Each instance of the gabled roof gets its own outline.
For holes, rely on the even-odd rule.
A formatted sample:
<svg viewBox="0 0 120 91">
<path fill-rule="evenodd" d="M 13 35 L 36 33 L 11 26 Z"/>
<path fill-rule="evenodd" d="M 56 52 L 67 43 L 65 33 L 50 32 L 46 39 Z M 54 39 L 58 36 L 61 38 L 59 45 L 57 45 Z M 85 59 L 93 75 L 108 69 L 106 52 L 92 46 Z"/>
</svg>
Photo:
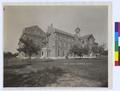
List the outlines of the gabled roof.
<svg viewBox="0 0 120 91">
<path fill-rule="evenodd" d="M 48 29 L 49 30 L 46 32 L 51 33 L 53 32 L 56 33 L 64 34 L 71 37 L 74 37 L 73 34 L 69 33 L 59 29 L 52 26 L 49 26 Z"/>
<path fill-rule="evenodd" d="M 30 27 L 27 27 L 24 29 L 23 33 L 20 39 L 23 38 L 23 39 L 27 39 L 28 38 L 32 39 L 35 44 L 39 44 L 39 46 L 43 46 L 43 43 L 41 43 L 45 41 L 46 38 L 46 33 L 40 28 L 36 24 L 35 26 L 30 26 Z M 20 44 L 20 41 L 19 41 L 19 44 Z M 41 42 L 41 41 L 43 41 Z"/>
<path fill-rule="evenodd" d="M 55 30 L 55 32 L 67 35 L 71 37 L 74 37 L 73 34 L 60 30 L 56 28 L 54 28 Z"/>
<path fill-rule="evenodd" d="M 88 34 L 88 35 L 83 36 L 78 39 L 87 39 L 91 38 L 91 37 L 95 39 L 93 35 L 92 34 Z"/>
<path fill-rule="evenodd" d="M 26 27 L 23 32 L 23 33 L 32 35 L 41 36 L 46 36 L 45 32 L 40 28 L 36 25 L 28 27 Z"/>
</svg>

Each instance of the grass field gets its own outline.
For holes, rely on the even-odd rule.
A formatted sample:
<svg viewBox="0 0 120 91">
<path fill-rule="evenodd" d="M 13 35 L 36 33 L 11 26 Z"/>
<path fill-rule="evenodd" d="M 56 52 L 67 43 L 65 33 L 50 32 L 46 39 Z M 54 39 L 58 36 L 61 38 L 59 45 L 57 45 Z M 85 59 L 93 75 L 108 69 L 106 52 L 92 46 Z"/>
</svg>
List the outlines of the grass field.
<svg viewBox="0 0 120 91">
<path fill-rule="evenodd" d="M 42 59 L 33 59 L 32 58 L 30 66 L 28 63 L 30 61 L 26 59 L 22 60 L 15 58 L 5 59 L 4 66 L 4 87 L 47 87 L 45 86 L 52 87 L 107 87 L 108 85 L 108 61 L 107 57 L 101 57 L 101 58 L 83 59 L 57 59 L 59 60 L 46 59 L 40 60 Z"/>
</svg>

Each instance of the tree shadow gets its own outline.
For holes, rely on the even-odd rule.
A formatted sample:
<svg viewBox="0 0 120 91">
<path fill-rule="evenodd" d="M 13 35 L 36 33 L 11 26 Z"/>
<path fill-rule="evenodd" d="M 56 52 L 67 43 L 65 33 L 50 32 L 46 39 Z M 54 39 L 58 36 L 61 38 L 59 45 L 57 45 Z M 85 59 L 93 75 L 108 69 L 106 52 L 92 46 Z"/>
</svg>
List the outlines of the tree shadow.
<svg viewBox="0 0 120 91">
<path fill-rule="evenodd" d="M 64 72 L 61 68 L 53 67 L 51 68 L 46 68 L 42 70 L 40 70 L 36 72 L 32 72 L 28 74 L 21 74 L 7 73 L 5 71 L 4 76 L 4 87 L 44 87 L 48 85 L 48 84 L 55 83 L 58 78 L 64 74 Z"/>
</svg>

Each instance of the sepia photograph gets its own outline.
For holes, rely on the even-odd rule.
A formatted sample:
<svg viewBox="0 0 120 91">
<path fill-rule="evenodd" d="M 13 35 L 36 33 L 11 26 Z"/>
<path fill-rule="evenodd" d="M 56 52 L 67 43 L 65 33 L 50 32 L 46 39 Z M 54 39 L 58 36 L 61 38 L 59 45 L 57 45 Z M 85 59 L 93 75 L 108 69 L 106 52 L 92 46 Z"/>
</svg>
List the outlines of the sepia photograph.
<svg viewBox="0 0 120 91">
<path fill-rule="evenodd" d="M 4 65 L 3 72 L 3 86 L 6 87 L 103 87 L 108 88 L 108 82 L 109 84 L 108 77 L 109 79 L 108 70 L 108 50 L 108 24 L 109 15 L 108 10 L 108 5 L 70 5 L 72 4 L 64 5 L 66 4 L 60 5 L 55 4 L 51 5 L 47 4 L 43 5 L 12 5 L 6 4 L 8 5 L 3 5 L 3 14 L 4 16 L 3 21 L 4 27 L 3 34 L 4 32 L 3 42 L 4 46 L 3 52 L 4 62 L 3 60 Z"/>
</svg>

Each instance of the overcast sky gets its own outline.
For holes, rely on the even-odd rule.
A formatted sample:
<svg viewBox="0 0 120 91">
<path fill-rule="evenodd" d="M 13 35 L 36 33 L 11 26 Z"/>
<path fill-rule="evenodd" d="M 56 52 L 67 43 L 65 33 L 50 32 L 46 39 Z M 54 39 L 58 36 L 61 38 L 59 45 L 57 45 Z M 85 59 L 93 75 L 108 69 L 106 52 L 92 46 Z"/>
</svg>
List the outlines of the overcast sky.
<svg viewBox="0 0 120 91">
<path fill-rule="evenodd" d="M 37 25 L 42 29 L 45 31 L 47 30 L 48 26 L 50 26 L 52 23 L 55 28 L 57 28 L 63 30 L 67 32 L 74 33 L 75 28 L 78 27 L 81 29 L 80 34 L 82 36 L 88 34 L 93 34 L 96 40 L 94 40 L 100 44 L 105 43 L 106 43 L 107 46 L 108 30 L 107 24 L 108 18 L 108 10 L 107 6 L 6 6 L 4 10 L 4 51 L 16 52 L 16 47 L 17 49 L 19 39 L 22 34 L 23 29 L 30 26 Z"/>
</svg>

